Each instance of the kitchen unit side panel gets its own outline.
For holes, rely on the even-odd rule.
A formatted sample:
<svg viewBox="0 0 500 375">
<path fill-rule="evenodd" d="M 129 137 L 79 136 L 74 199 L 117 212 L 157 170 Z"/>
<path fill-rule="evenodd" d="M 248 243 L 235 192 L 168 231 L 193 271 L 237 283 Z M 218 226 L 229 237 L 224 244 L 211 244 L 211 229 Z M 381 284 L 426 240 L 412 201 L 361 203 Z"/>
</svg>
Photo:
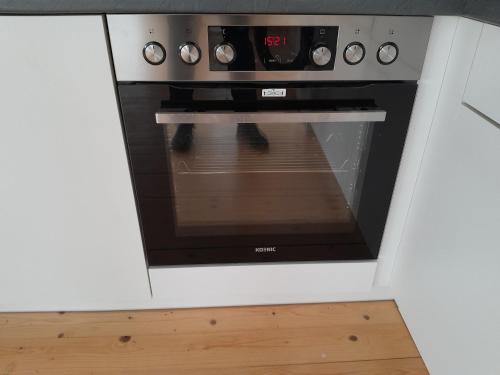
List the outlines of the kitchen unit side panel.
<svg viewBox="0 0 500 375">
<path fill-rule="evenodd" d="M 0 311 L 19 310 L 104 309 L 150 300 L 149 283 L 126 156 L 102 16 L 1 16 L 0 21 L 0 48 L 4 54 L 0 62 L 0 170 L 2 174 L 0 181 Z"/>
<path fill-rule="evenodd" d="M 374 285 L 381 286 L 390 286 L 394 263 L 397 257 L 399 244 L 404 230 L 419 171 L 424 154 L 444 77 L 452 43 L 459 17 L 435 17 L 433 25 L 421 78 L 419 82 L 418 88 L 396 182 L 379 255 L 377 271 Z"/>
<path fill-rule="evenodd" d="M 396 293 L 396 301 L 431 374 L 440 375 L 499 374 L 500 370 L 498 355 L 500 348 L 500 325 L 497 317 L 500 306 L 500 231 L 500 129 L 461 103 L 483 28 L 483 23 L 461 18 L 454 40 L 441 93 L 417 183 L 392 283 Z M 487 72 L 491 79 L 499 79 L 498 69 Z"/>
</svg>

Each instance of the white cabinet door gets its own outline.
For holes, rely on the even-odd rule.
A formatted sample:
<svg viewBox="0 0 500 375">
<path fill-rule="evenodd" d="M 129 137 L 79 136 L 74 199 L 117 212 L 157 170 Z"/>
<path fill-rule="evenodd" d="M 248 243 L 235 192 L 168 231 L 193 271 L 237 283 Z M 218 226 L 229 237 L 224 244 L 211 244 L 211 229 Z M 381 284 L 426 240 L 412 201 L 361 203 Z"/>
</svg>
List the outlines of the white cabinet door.
<svg viewBox="0 0 500 375">
<path fill-rule="evenodd" d="M 432 166 L 428 165 L 424 171 L 402 247 L 403 254 L 399 268 L 400 273 L 395 279 L 398 304 L 418 346 L 431 374 L 441 375 L 500 374 L 498 355 L 500 349 L 500 323 L 498 316 L 500 305 L 500 130 L 464 106 L 449 122 L 450 128 L 434 135 L 432 154 Z"/>
<path fill-rule="evenodd" d="M 500 373 L 498 354 L 500 350 L 500 323 L 498 316 L 500 305 L 500 130 L 461 103 L 467 80 L 483 25 L 479 22 L 462 19 L 458 26 L 430 135 L 400 248 L 400 253 L 393 280 L 398 306 L 432 375 L 467 375 L 472 374 L 491 375 Z"/>
<path fill-rule="evenodd" d="M 499 103 L 500 97 L 500 47 L 500 27 L 489 25 L 485 25 L 483 29 L 472 68 L 470 73 L 466 90 L 464 96 L 464 102 L 473 107 L 498 123 L 500 123 L 500 107 Z"/>
<path fill-rule="evenodd" d="M 0 310 L 93 309 L 119 308 L 131 301 L 147 301 L 150 297 L 149 284 L 115 94 L 102 16 L 55 16 L 33 17 L 1 16 L 0 21 L 0 186 Z"/>
</svg>

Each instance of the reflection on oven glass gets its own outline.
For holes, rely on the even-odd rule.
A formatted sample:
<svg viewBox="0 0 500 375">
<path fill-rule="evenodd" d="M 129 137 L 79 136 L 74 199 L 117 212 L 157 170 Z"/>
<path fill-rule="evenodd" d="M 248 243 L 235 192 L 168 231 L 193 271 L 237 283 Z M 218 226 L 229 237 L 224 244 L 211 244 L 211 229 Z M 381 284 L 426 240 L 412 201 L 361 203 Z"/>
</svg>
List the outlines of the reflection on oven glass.
<svg viewBox="0 0 500 375">
<path fill-rule="evenodd" d="M 365 158 L 371 127 L 369 123 L 301 124 L 261 124 L 208 125 L 206 124 L 191 124 L 169 125 L 164 127 L 165 145 L 168 149 L 171 181 L 175 211 L 176 231 L 177 236 L 202 236 L 340 232 L 347 233 L 355 231 L 358 197 L 363 178 Z"/>
<path fill-rule="evenodd" d="M 237 137 L 240 143 L 245 143 L 258 150 L 268 150 L 268 142 L 266 137 L 260 131 L 257 125 L 252 123 L 245 123 L 243 124 L 238 124 L 237 129 Z M 184 152 L 190 151 L 193 141 L 193 136 L 194 124 L 179 124 L 176 129 L 175 134 L 171 137 L 170 145 L 173 151 Z"/>
</svg>

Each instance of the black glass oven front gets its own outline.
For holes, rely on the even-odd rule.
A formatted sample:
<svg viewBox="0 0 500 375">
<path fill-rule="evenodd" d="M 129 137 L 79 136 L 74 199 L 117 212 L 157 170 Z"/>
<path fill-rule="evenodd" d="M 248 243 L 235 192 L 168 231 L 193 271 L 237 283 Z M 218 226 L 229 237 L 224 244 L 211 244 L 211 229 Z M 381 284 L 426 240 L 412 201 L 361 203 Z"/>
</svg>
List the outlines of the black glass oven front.
<svg viewBox="0 0 500 375">
<path fill-rule="evenodd" d="M 357 260 L 377 258 L 405 139 L 416 88 L 416 82 L 310 83 L 134 83 L 118 85 L 126 140 L 142 232 L 149 265 L 162 265 L 291 261 Z M 167 113 L 171 121 L 157 121 L 160 113 Z M 385 116 L 373 121 L 368 114 L 381 114 Z M 329 120 L 324 114 L 342 114 Z"/>
</svg>

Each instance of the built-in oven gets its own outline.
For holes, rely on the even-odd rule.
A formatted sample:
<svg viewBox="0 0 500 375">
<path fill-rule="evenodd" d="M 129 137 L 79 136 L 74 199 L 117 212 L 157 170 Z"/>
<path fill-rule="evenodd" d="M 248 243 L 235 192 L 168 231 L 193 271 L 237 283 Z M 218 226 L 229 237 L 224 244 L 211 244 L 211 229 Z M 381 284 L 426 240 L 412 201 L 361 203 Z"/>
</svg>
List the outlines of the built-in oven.
<svg viewBox="0 0 500 375">
<path fill-rule="evenodd" d="M 107 16 L 125 137 L 148 265 L 351 260 L 377 259 L 407 131 L 432 20 L 423 17 L 192 15 Z"/>
</svg>

